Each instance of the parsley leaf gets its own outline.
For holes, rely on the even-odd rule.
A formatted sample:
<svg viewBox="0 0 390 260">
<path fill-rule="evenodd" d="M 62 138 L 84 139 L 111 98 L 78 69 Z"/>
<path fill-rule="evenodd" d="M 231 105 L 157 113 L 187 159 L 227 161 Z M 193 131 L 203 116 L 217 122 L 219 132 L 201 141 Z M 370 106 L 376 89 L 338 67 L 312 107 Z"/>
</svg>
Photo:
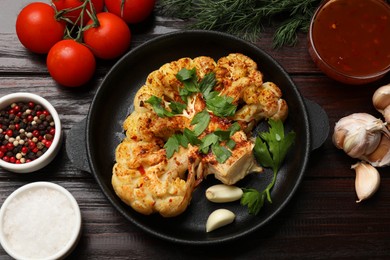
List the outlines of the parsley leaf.
<svg viewBox="0 0 390 260">
<path fill-rule="evenodd" d="M 272 168 L 273 172 L 273 178 L 266 188 L 266 189 L 260 192 L 255 189 L 243 189 L 244 193 L 241 199 L 241 204 L 248 207 L 249 214 L 258 214 L 258 213 L 264 204 L 266 198 L 268 202 L 272 203 L 271 195 L 270 192 L 276 181 L 277 174 L 284 159 L 288 151 L 294 142 L 296 134 L 292 131 L 285 135 L 283 122 L 279 120 L 274 120 L 270 119 L 268 122 L 270 127 L 268 132 L 262 132 L 256 138 L 254 150 L 254 154 L 256 158 L 263 167 Z"/>
<path fill-rule="evenodd" d="M 182 82 L 195 82 L 193 81 L 197 79 L 196 73 L 196 69 L 194 68 L 190 70 L 183 68 L 176 74 L 176 78 Z"/>
<path fill-rule="evenodd" d="M 207 73 L 202 80 L 199 85 L 199 88 L 204 97 L 207 98 L 212 90 L 216 84 L 216 82 L 215 73 Z"/>
<path fill-rule="evenodd" d="M 247 205 L 248 207 L 249 214 L 256 215 L 257 215 L 264 204 L 266 195 L 265 193 L 260 193 L 255 189 L 249 189 L 243 188 L 243 195 L 241 199 L 241 204 L 243 205 Z"/>
<path fill-rule="evenodd" d="M 174 114 L 182 114 L 184 109 L 187 107 L 186 104 L 178 102 L 172 101 L 169 105 L 169 106 Z"/>
<path fill-rule="evenodd" d="M 200 91 L 198 85 L 198 78 L 196 73 L 196 69 L 194 68 L 190 70 L 183 68 L 176 74 L 176 78 L 183 83 L 184 87 L 185 88 L 181 88 L 179 93 L 181 97 L 184 101 L 187 101 L 188 96 L 189 96 L 193 93 L 201 92 Z"/>
<path fill-rule="evenodd" d="M 199 140 L 197 136 L 194 132 L 195 131 L 192 131 L 187 128 L 185 128 L 183 134 L 187 139 L 189 143 L 193 145 L 197 145 L 201 144 L 201 140 Z"/>
<path fill-rule="evenodd" d="M 267 143 L 269 148 L 269 152 L 272 157 L 273 164 L 270 166 L 266 166 L 272 168 L 274 172 L 278 171 L 290 147 L 293 143 L 295 138 L 295 132 L 290 132 L 285 136 L 283 123 L 279 120 L 277 121 L 269 120 L 270 127 L 269 132 L 260 133 L 260 138 Z M 255 154 L 261 163 L 263 155 L 265 151 L 258 151 L 257 152 L 255 148 Z"/>
<path fill-rule="evenodd" d="M 216 116 L 223 117 L 234 116 L 237 106 L 232 103 L 234 99 L 232 97 L 220 95 L 220 93 L 216 91 L 212 91 L 217 82 L 215 77 L 215 73 L 209 73 L 204 76 L 202 80 L 198 84 L 198 79 L 195 68 L 190 70 L 183 68 L 176 74 L 176 78 L 183 83 L 184 87 L 180 89 L 180 95 L 184 101 L 187 101 L 188 96 L 189 96 L 193 93 L 201 92 L 203 96 L 206 101 L 206 105 L 209 110 L 213 112 Z"/>
<path fill-rule="evenodd" d="M 160 117 L 170 117 L 174 115 L 173 113 L 165 109 L 163 105 L 163 100 L 160 98 L 155 96 L 151 96 L 148 100 L 145 101 L 150 104 L 151 104 L 156 114 Z"/>
<path fill-rule="evenodd" d="M 240 129 L 240 125 L 236 122 L 229 127 L 228 131 L 217 130 L 212 133 L 208 134 L 201 140 L 202 142 L 199 148 L 202 153 L 207 154 L 211 147 L 211 150 L 219 163 L 223 163 L 230 157 L 232 153 L 230 150 L 234 149 L 236 144 L 234 140 L 230 139 L 231 136 Z M 222 146 L 221 143 L 222 141 L 226 141 L 225 146 Z"/>
<path fill-rule="evenodd" d="M 241 129 L 240 124 L 236 122 L 235 122 L 228 128 L 229 129 L 225 131 L 221 130 L 218 130 L 214 131 L 215 134 L 219 136 L 221 140 L 225 140 L 226 141 L 230 140 L 230 137 L 234 135 L 235 133 Z"/>
<path fill-rule="evenodd" d="M 233 150 L 236 145 L 236 142 L 234 140 L 230 139 L 226 142 L 226 146 L 231 150 Z"/>
<path fill-rule="evenodd" d="M 193 131 L 186 128 L 182 134 L 175 134 L 168 139 L 164 146 L 166 148 L 167 158 L 171 158 L 175 152 L 179 151 L 179 145 L 187 147 L 189 143 L 193 145 L 198 145 L 201 152 L 207 154 L 211 149 L 219 162 L 225 162 L 231 155 L 231 150 L 235 148 L 236 143 L 230 138 L 236 131 L 240 130 L 239 124 L 235 123 L 226 131 L 219 130 L 212 134 L 207 135 L 200 141 L 198 137 L 207 129 L 211 119 L 209 112 L 205 109 L 195 115 L 190 124 L 195 125 Z M 227 117 L 232 116 L 236 113 L 237 106 L 232 103 L 234 99 L 232 97 L 220 95 L 219 91 L 212 91 L 217 83 L 215 73 L 208 73 L 199 81 L 195 68 L 190 69 L 183 68 L 176 74 L 176 78 L 183 83 L 183 88 L 180 89 L 179 94 L 184 102 L 187 102 L 188 97 L 194 93 L 201 93 L 205 100 L 207 109 L 217 116 L 222 117 Z M 164 100 L 155 96 L 151 96 L 146 102 L 150 103 L 158 116 L 163 117 L 170 117 L 176 114 L 181 114 L 186 107 L 186 104 L 173 101 L 169 103 L 169 107 L 170 111 L 164 107 Z M 225 147 L 220 144 L 225 141 Z"/>
<path fill-rule="evenodd" d="M 167 158 L 171 158 L 175 152 L 178 152 L 180 143 L 179 140 L 179 136 L 176 134 L 169 137 L 169 138 L 165 144 L 164 147 L 166 150 L 166 152 Z"/>
<path fill-rule="evenodd" d="M 206 104 L 207 108 L 213 112 L 216 116 L 223 117 L 227 117 L 232 116 L 236 113 L 237 106 L 232 103 L 233 102 L 233 98 L 228 96 L 223 96 L 219 95 L 219 93 L 215 91 L 214 91 L 210 93 L 206 99 Z"/>
<path fill-rule="evenodd" d="M 208 134 L 201 140 L 202 142 L 199 148 L 202 153 L 207 154 L 209 152 L 209 148 L 213 145 L 218 143 L 219 139 L 219 138 L 215 133 L 212 133 Z"/>
<path fill-rule="evenodd" d="M 170 137 L 169 138 L 165 144 L 164 147 L 166 150 L 167 159 L 172 157 L 174 153 L 179 151 L 180 146 L 187 148 L 189 143 L 190 143 L 186 135 L 182 134 L 175 134 Z"/>
<path fill-rule="evenodd" d="M 232 153 L 226 147 L 222 146 L 218 143 L 211 145 L 211 147 L 212 151 L 216 158 L 219 163 L 223 163 L 230 157 Z"/>
<path fill-rule="evenodd" d="M 163 105 L 163 100 L 160 98 L 155 96 L 151 96 L 146 102 L 152 105 L 153 109 L 158 116 L 161 117 L 171 117 L 177 114 L 181 114 L 186 107 L 186 105 L 182 103 L 173 101 L 169 103 L 169 108 L 170 106 L 171 111 L 167 110 Z"/>
<path fill-rule="evenodd" d="M 210 116 L 207 110 L 202 110 L 202 111 L 196 114 L 193 118 L 191 122 L 191 125 L 195 125 L 194 130 L 195 135 L 198 136 L 207 128 L 210 121 Z"/>
</svg>

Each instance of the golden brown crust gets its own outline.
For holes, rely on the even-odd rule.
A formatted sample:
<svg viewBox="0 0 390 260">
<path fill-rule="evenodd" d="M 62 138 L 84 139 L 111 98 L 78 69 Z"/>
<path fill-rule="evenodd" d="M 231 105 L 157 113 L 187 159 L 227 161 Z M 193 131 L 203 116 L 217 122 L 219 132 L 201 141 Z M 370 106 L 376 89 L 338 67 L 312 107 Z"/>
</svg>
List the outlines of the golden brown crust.
<svg viewBox="0 0 390 260">
<path fill-rule="evenodd" d="M 233 184 L 244 177 L 252 171 L 261 171 L 262 169 L 256 165 L 252 152 L 254 144 L 246 135 L 258 121 L 264 118 L 278 118 L 283 120 L 287 117 L 288 109 L 280 90 L 274 83 L 268 82 L 264 83 L 262 74 L 253 60 L 246 56 L 238 53 L 234 53 L 220 59 L 216 62 L 210 57 L 202 56 L 194 58 L 183 58 L 163 65 L 157 70 L 150 73 L 147 78 L 144 86 L 139 89 L 134 99 L 134 111 L 125 119 L 123 126 L 126 136 L 116 149 L 116 162 L 113 168 L 112 184 L 116 194 L 136 211 L 146 215 L 158 212 L 165 217 L 176 216 L 184 212 L 191 200 L 193 191 L 206 175 L 213 174 L 224 183 Z M 182 133 L 185 128 L 192 129 L 191 121 L 195 114 L 207 108 L 205 102 L 200 94 L 194 94 L 189 98 L 186 110 L 182 114 L 171 117 L 159 117 L 147 101 L 150 97 L 155 96 L 160 98 L 166 103 L 173 101 L 183 102 L 179 93 L 183 85 L 175 76 L 182 68 L 191 69 L 195 68 L 198 78 L 202 79 L 207 73 L 215 72 L 217 83 L 215 89 L 223 95 L 230 96 L 240 108 L 232 118 L 222 118 L 215 116 L 210 112 L 211 121 L 202 136 L 219 129 L 227 130 L 235 120 L 242 126 L 242 130 L 235 133 L 232 138 L 236 143 L 235 148 L 231 150 L 232 154 L 224 163 L 218 163 L 213 153 L 202 156 L 197 147 L 190 145 L 186 148 L 182 147 L 169 159 L 163 146 L 167 139 L 175 133 Z"/>
</svg>

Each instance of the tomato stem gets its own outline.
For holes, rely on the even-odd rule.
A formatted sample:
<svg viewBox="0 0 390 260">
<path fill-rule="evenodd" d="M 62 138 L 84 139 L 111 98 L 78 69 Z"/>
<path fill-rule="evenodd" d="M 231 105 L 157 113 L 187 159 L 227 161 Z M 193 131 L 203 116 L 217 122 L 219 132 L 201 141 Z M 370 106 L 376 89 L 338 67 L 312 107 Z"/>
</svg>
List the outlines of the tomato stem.
<svg viewBox="0 0 390 260">
<path fill-rule="evenodd" d="M 83 39 L 83 32 L 88 29 L 92 27 L 96 27 L 100 26 L 100 25 L 96 16 L 96 11 L 93 4 L 91 0 L 85 0 L 82 4 L 76 7 L 72 8 L 67 8 L 60 11 L 56 11 L 55 19 L 59 20 L 61 19 L 73 25 L 71 27 L 66 29 L 66 33 L 64 37 L 66 39 L 72 39 L 78 42 L 82 43 Z M 81 9 L 80 14 L 74 22 L 67 18 L 65 14 Z M 84 25 L 84 17 L 85 13 L 93 20 L 92 24 L 88 26 Z M 89 5 L 91 11 L 88 10 L 87 7 Z"/>
<path fill-rule="evenodd" d="M 121 16 L 123 19 L 124 15 L 124 8 L 126 0 L 121 0 Z"/>
</svg>

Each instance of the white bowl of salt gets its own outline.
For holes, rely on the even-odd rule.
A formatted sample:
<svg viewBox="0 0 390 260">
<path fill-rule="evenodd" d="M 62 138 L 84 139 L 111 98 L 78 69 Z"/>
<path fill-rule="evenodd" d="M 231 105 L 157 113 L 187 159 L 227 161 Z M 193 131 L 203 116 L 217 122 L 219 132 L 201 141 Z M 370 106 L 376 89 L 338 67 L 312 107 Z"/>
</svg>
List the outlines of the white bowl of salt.
<svg viewBox="0 0 390 260">
<path fill-rule="evenodd" d="M 63 259 L 71 253 L 77 244 L 81 233 L 81 213 L 77 202 L 70 192 L 61 186 L 50 182 L 35 182 L 23 186 L 14 191 L 4 202 L 0 210 L 0 242 L 3 248 L 12 258 L 20 260 L 40 260 Z"/>
</svg>

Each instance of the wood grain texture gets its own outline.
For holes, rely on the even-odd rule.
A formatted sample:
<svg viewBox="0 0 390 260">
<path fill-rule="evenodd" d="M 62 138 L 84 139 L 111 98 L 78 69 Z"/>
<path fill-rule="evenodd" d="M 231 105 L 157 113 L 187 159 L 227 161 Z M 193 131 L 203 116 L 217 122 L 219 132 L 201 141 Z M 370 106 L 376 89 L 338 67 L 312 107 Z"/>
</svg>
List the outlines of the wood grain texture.
<svg viewBox="0 0 390 260">
<path fill-rule="evenodd" d="M 334 124 L 342 117 L 355 112 L 366 112 L 380 116 L 371 104 L 371 97 L 376 88 L 390 81 L 389 75 L 378 82 L 363 86 L 347 86 L 333 81 L 325 76 L 316 68 L 307 51 L 306 35 L 300 34 L 297 46 L 272 49 L 272 29 L 265 29 L 261 38 L 255 44 L 270 54 L 289 72 L 302 95 L 306 98 L 319 104 L 328 114 L 331 131 L 324 145 L 311 154 L 309 166 L 299 189 L 285 209 L 267 226 L 251 235 L 232 244 L 209 247 L 199 247 L 176 245 L 156 238 L 144 232 L 127 221 L 120 213 L 115 210 L 103 194 L 91 174 L 76 169 L 67 157 L 64 144 L 59 154 L 52 163 L 35 174 L 20 175 L 0 170 L 0 204 L 18 187 L 34 181 L 49 181 L 62 185 L 74 195 L 80 205 L 83 221 L 82 234 L 79 245 L 68 259 L 247 259 L 390 259 L 390 170 L 386 168 L 379 169 L 382 177 L 382 182 L 378 191 L 372 199 L 359 204 L 355 203 L 356 197 L 354 186 L 355 173 L 349 167 L 356 162 L 334 147 L 331 140 Z M 0 24 L 0 96 L 15 92 L 23 91 L 35 93 L 44 97 L 52 103 L 59 113 L 62 121 L 65 139 L 69 130 L 86 116 L 95 93 L 105 75 L 116 61 L 99 61 L 96 73 L 92 81 L 82 88 L 75 89 L 60 87 L 50 77 L 45 66 L 45 56 L 32 54 L 21 46 L 12 27 L 12 22 Z M 133 33 L 132 49 L 157 36 L 186 28 L 186 21 L 155 16 L 141 26 L 131 28 Z M 0 17 L 15 19 L 18 9 L 31 0 L 15 1 L 6 0 L 6 5 L 1 2 Z M 0 247 L 0 259 L 10 259 L 4 250 Z"/>
</svg>

